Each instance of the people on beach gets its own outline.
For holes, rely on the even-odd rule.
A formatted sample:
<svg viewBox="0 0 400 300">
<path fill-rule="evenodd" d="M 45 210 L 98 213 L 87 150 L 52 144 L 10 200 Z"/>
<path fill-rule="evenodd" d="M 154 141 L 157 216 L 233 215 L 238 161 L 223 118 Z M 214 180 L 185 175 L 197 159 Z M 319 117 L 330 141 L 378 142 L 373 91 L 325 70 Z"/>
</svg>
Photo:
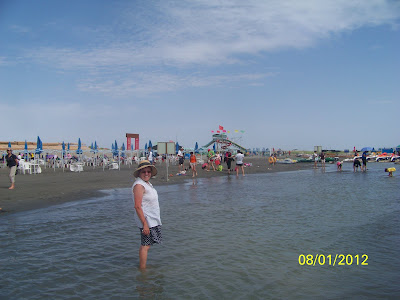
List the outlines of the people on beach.
<svg viewBox="0 0 400 300">
<path fill-rule="evenodd" d="M 177 156 L 178 156 L 179 172 L 183 172 L 185 170 L 184 165 L 184 154 L 182 145 L 179 149 Z"/>
<path fill-rule="evenodd" d="M 244 171 L 244 167 L 243 163 L 244 155 L 239 149 L 235 157 L 236 161 L 236 176 L 238 177 L 239 173 L 239 169 L 240 167 L 242 171 L 242 175 L 245 176 Z"/>
<path fill-rule="evenodd" d="M 358 168 L 361 167 L 361 164 L 358 158 L 355 158 L 353 164 L 353 170 L 354 172 L 358 171 Z"/>
<path fill-rule="evenodd" d="M 231 168 L 231 164 L 233 160 L 232 153 L 229 151 L 226 152 L 225 161 L 227 165 L 228 172 L 228 176 L 232 170 Z"/>
<path fill-rule="evenodd" d="M 11 184 L 12 185 L 8 188 L 11 190 L 15 188 L 15 177 L 17 169 L 18 164 L 18 160 L 17 156 L 12 153 L 12 149 L 10 148 L 8 148 L 6 157 L 7 165 L 10 169 L 9 176 Z"/>
<path fill-rule="evenodd" d="M 367 172 L 367 157 L 366 153 L 368 152 L 364 151 L 362 155 L 362 165 L 361 170 L 365 172 L 366 170 Z"/>
<path fill-rule="evenodd" d="M 208 150 L 208 155 L 207 153 L 208 162 L 207 171 L 211 170 L 210 169 L 210 165 L 211 167 L 212 165 L 213 171 L 216 171 L 215 164 L 214 165 L 215 154 L 213 150 L 209 149 Z"/>
<path fill-rule="evenodd" d="M 190 166 L 192 170 L 193 175 L 191 176 L 193 177 L 197 177 L 197 172 L 196 168 L 197 160 L 195 155 L 194 152 L 190 152 Z"/>
<path fill-rule="evenodd" d="M 313 155 L 314 161 L 314 168 L 317 168 L 318 158 L 317 150 L 316 152 L 315 150 Z"/>
<path fill-rule="evenodd" d="M 344 164 L 340 161 L 339 161 L 336 163 L 337 167 L 337 171 L 342 171 L 342 164 Z"/>
<path fill-rule="evenodd" d="M 152 149 L 152 147 L 148 147 L 147 159 L 152 165 L 154 162 L 154 155 Z"/>
<path fill-rule="evenodd" d="M 393 177 L 393 172 L 397 171 L 396 170 L 393 166 L 392 168 L 385 168 L 385 172 L 388 172 L 389 173 L 389 177 Z"/>
<path fill-rule="evenodd" d="M 156 190 L 150 182 L 150 179 L 156 175 L 157 171 L 156 167 L 147 160 L 143 160 L 139 165 L 137 169 L 135 170 L 134 175 L 136 179 L 132 187 L 133 198 L 135 210 L 136 211 L 135 218 L 137 225 L 139 228 L 141 236 L 141 245 L 139 249 L 139 265 L 140 269 L 145 269 L 149 250 L 151 245 L 155 243 L 159 244 L 162 240 L 160 211 L 158 199 L 158 194 Z"/>
<path fill-rule="evenodd" d="M 325 154 L 322 150 L 320 154 L 320 159 L 322 168 L 325 168 Z"/>
</svg>

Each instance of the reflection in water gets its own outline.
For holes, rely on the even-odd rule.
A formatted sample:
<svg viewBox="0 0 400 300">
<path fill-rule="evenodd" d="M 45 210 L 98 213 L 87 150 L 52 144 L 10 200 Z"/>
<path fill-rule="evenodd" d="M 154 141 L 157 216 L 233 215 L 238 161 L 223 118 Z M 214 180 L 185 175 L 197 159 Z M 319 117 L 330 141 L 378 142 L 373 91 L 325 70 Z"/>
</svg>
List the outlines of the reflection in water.
<svg viewBox="0 0 400 300">
<path fill-rule="evenodd" d="M 156 270 L 151 270 L 151 266 L 146 270 L 139 270 L 140 272 L 136 277 L 136 290 L 138 294 L 141 298 L 149 299 L 153 299 L 160 298 L 163 292 L 163 274 L 157 274 Z"/>
</svg>

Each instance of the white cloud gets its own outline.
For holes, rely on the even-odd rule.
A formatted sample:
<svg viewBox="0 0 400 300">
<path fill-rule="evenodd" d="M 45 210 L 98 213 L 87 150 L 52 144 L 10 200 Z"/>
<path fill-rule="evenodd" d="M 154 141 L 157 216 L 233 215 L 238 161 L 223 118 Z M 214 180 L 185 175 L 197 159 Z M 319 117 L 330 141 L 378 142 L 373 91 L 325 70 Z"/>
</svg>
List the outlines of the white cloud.
<svg viewBox="0 0 400 300">
<path fill-rule="evenodd" d="M 208 77 L 202 74 L 188 78 L 176 74 L 196 67 L 215 75 L 215 68 L 228 65 L 239 65 L 256 55 L 284 48 L 303 48 L 312 46 L 324 39 L 365 26 L 376 26 L 389 24 L 394 27 L 400 15 L 398 2 L 381 0 L 336 0 L 282 1 L 278 0 L 262 1 L 255 0 L 245 1 L 220 0 L 198 1 L 167 1 L 146 3 L 155 6 L 138 10 L 136 3 L 129 11 L 122 13 L 120 19 L 99 31 L 102 35 L 102 42 L 93 47 L 91 43 L 75 48 L 44 47 L 30 50 L 29 57 L 38 63 L 69 71 L 78 71 L 89 79 L 84 80 L 79 83 L 80 90 L 110 93 L 122 96 L 137 92 L 143 94 L 177 89 L 189 86 L 211 85 L 220 83 L 227 79 L 213 75 Z M 85 29 L 81 32 L 95 32 L 95 30 Z M 248 84 L 258 84 L 250 80 Z"/>
</svg>

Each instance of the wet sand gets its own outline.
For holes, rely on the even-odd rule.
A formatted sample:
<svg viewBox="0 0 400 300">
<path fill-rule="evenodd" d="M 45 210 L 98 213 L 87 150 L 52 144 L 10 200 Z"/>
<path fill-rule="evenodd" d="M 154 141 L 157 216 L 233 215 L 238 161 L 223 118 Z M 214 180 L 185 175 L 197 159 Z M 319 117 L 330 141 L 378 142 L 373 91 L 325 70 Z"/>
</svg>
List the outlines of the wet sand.
<svg viewBox="0 0 400 300">
<path fill-rule="evenodd" d="M 130 188 L 134 180 L 133 173 L 137 165 L 128 166 L 122 165 L 120 170 L 112 170 L 106 169 L 103 171 L 102 167 L 95 168 L 88 166 L 84 166 L 84 171 L 80 173 L 71 171 L 67 169 L 63 172 L 62 169 L 42 168 L 42 174 L 18 174 L 16 177 L 16 188 L 13 190 L 7 190 L 10 185 L 8 176 L 9 168 L 0 168 L 0 205 L 2 213 L 11 213 L 41 208 L 62 203 L 95 197 L 104 194 L 99 190 L 106 190 L 118 188 Z M 313 163 L 282 164 L 270 165 L 267 157 L 262 158 L 256 157 L 246 157 L 244 161 L 253 165 L 245 168 L 245 173 L 249 174 L 275 172 L 290 171 L 313 168 Z M 174 176 L 168 176 L 168 183 L 167 181 L 166 164 L 156 164 L 158 171 L 157 177 L 151 179 L 152 185 L 178 184 L 192 179 L 192 174 L 191 170 L 187 171 L 186 175 L 177 176 L 178 170 L 178 165 L 170 165 L 167 173 Z M 208 172 L 201 169 L 201 165 L 197 165 L 198 178 L 212 177 L 217 176 L 227 176 L 226 164 L 223 164 L 224 170 L 220 172 L 216 171 L 212 171 Z M 185 163 L 186 168 L 189 164 L 187 159 Z M 231 176 L 236 176 L 235 172 L 231 172 Z M 232 167 L 236 166 L 233 162 Z"/>
</svg>

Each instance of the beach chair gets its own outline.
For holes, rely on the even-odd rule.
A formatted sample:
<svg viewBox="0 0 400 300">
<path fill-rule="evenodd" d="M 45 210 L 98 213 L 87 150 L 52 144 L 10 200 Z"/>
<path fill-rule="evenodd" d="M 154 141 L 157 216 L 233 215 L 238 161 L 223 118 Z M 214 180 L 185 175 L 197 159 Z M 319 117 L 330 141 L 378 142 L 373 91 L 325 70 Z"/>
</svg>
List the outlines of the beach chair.
<svg viewBox="0 0 400 300">
<path fill-rule="evenodd" d="M 109 169 L 110 169 L 114 170 L 119 169 L 118 163 L 114 162 L 109 165 Z"/>
<path fill-rule="evenodd" d="M 19 167 L 22 173 L 25 174 L 27 173 L 32 174 L 31 168 L 31 164 L 28 162 L 25 161 L 21 162 L 20 160 L 20 165 Z"/>
</svg>

